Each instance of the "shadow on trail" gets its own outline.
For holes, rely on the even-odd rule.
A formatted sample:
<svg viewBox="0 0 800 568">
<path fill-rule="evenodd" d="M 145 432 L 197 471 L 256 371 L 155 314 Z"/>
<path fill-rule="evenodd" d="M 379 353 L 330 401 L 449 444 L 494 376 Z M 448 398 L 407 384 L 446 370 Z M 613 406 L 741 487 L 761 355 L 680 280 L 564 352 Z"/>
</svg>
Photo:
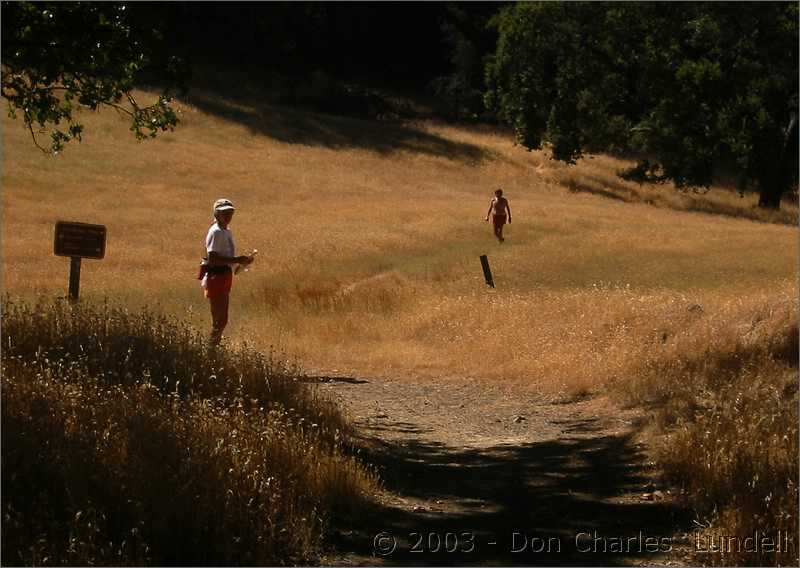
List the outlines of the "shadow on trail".
<svg viewBox="0 0 800 568">
<path fill-rule="evenodd" d="M 656 561 L 656 552 L 664 552 L 672 534 L 689 526 L 690 514 L 671 503 L 640 500 L 641 493 L 652 490 L 645 457 L 628 436 L 596 436 L 597 426 L 592 420 L 563 421 L 561 439 L 518 445 L 503 444 L 488 448 L 456 448 L 414 440 L 387 442 L 370 437 L 362 440 L 368 448 L 366 459 L 378 467 L 387 488 L 407 502 L 401 504 L 385 505 L 364 513 L 356 530 L 337 534 L 336 548 L 389 565 L 630 565 Z M 375 554 L 375 536 L 381 533 L 389 535 L 378 545 L 396 538 L 396 547 L 393 553 Z"/>
<path fill-rule="evenodd" d="M 225 99 L 194 92 L 188 102 L 205 112 L 245 126 L 254 134 L 265 136 L 285 143 L 324 147 L 332 149 L 366 149 L 385 155 L 400 151 L 432 155 L 466 163 L 477 163 L 488 157 L 488 153 L 480 147 L 471 144 L 455 142 L 410 126 L 391 122 L 379 122 L 297 110 L 285 107 L 245 104 L 238 104 Z"/>
<path fill-rule="evenodd" d="M 367 383 L 370 381 L 354 377 L 338 376 L 316 375 L 303 375 L 295 377 L 295 381 L 305 383 L 315 384 L 332 383 L 363 384 Z"/>
</svg>

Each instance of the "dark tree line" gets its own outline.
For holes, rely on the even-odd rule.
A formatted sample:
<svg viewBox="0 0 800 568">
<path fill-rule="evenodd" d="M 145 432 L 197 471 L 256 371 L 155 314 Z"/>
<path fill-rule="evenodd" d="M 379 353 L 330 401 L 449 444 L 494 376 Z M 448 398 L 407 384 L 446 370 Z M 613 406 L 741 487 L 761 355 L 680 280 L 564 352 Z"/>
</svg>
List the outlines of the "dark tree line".
<svg viewBox="0 0 800 568">
<path fill-rule="evenodd" d="M 674 181 L 678 187 L 709 186 L 720 166 L 738 172 L 742 189 L 751 185 L 760 192 L 760 206 L 778 209 L 781 198 L 798 180 L 798 3 L 781 2 L 644 2 L 638 3 L 546 2 L 515 4 L 494 20 L 500 33 L 497 48 L 487 68 L 487 104 L 516 129 L 520 142 L 531 150 L 548 143 L 556 159 L 573 162 L 586 150 L 631 149 L 646 155 L 632 174 L 649 181 Z"/>
<path fill-rule="evenodd" d="M 206 69 L 204 61 L 234 67 L 242 64 L 301 78 L 318 70 L 343 78 L 354 77 L 419 90 L 448 69 L 446 46 L 440 36 L 447 5 L 434 2 L 128 2 L 3 2 L 2 7 L 2 92 L 12 115 L 21 117 L 34 136 L 48 129 L 51 139 L 47 149 L 59 152 L 69 140 L 81 138 L 82 126 L 75 118 L 74 109 L 112 106 L 131 115 L 132 129 L 138 138 L 151 137 L 178 124 L 168 102 L 176 89 L 185 88 Z M 135 85 L 161 86 L 165 90 L 156 105 L 142 106 L 130 95 Z"/>
<path fill-rule="evenodd" d="M 798 4 L 786 2 L 448 2 L 138 2 L 130 3 L 2 2 L 2 95 L 32 131 L 51 126 L 51 149 L 58 150 L 71 138 L 80 138 L 82 127 L 72 119 L 75 107 L 114 106 L 130 114 L 134 133 L 142 139 L 175 126 L 177 120 L 169 105 L 171 87 L 189 84 L 197 62 L 208 58 L 231 67 L 246 61 L 249 66 L 301 78 L 318 69 L 340 78 L 352 77 L 436 93 L 450 118 L 501 120 L 514 128 L 522 145 L 532 149 L 546 145 L 556 159 L 574 163 L 585 151 L 632 150 L 646 156 L 630 174 L 640 180 L 673 181 L 680 187 L 709 186 L 720 167 L 738 172 L 742 186 L 758 189 L 762 207 L 779 207 L 781 197 L 797 182 L 798 46 Z M 161 85 L 166 89 L 157 103 L 143 108 L 130 96 L 134 85 Z"/>
<path fill-rule="evenodd" d="M 446 69 L 447 55 L 441 36 L 441 25 L 447 10 L 446 4 L 435 2 L 143 2 L 128 5 L 136 20 L 160 26 L 168 50 L 188 60 L 209 57 L 234 63 L 245 61 L 253 65 L 288 72 L 302 73 L 314 68 L 323 68 L 336 75 L 359 75 L 401 84 L 422 85 Z"/>
</svg>

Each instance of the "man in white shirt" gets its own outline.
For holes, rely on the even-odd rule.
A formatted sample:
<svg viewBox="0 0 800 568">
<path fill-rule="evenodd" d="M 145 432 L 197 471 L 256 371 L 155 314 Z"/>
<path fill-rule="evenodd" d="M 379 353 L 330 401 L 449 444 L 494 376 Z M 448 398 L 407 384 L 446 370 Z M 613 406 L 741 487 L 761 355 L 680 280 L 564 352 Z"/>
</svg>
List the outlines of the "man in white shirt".
<svg viewBox="0 0 800 568">
<path fill-rule="evenodd" d="M 214 203 L 213 212 L 216 222 L 210 227 L 206 237 L 205 245 L 208 255 L 203 282 L 206 296 L 209 300 L 212 319 L 212 327 L 210 339 L 210 345 L 218 345 L 222 337 L 222 333 L 228 322 L 229 295 L 232 287 L 233 275 L 232 264 L 247 265 L 253 262 L 253 256 L 235 256 L 235 245 L 232 233 L 228 228 L 234 214 L 235 209 L 231 201 L 223 198 L 218 200 Z"/>
</svg>

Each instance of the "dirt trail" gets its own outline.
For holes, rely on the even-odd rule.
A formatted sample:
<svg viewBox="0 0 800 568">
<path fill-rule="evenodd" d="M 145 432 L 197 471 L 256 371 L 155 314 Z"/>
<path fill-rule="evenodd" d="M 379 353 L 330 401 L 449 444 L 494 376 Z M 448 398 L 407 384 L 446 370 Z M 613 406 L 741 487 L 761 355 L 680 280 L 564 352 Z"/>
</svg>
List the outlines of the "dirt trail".
<svg viewBox="0 0 800 568">
<path fill-rule="evenodd" d="M 377 465 L 387 488 L 376 511 L 366 511 L 353 527 L 339 529 L 333 536 L 337 552 L 324 559 L 325 564 L 354 565 L 669 565 L 684 564 L 690 541 L 690 514 L 678 506 L 666 487 L 661 486 L 656 471 L 635 434 L 644 417 L 633 410 L 621 409 L 606 398 L 569 401 L 469 378 L 449 378 L 441 380 L 369 378 L 326 376 L 313 378 L 321 390 L 341 402 L 357 426 L 367 460 Z"/>
</svg>

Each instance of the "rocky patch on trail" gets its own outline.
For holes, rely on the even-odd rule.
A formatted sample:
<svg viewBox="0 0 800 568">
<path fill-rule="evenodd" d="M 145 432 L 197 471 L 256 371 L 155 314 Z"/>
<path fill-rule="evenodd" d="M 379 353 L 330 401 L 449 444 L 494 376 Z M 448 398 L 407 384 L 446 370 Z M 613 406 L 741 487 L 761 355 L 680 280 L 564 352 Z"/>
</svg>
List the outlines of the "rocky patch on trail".
<svg viewBox="0 0 800 568">
<path fill-rule="evenodd" d="M 377 467 L 386 487 L 374 510 L 366 511 L 350 526 L 334 534 L 335 549 L 325 563 L 344 565 L 675 565 L 689 563 L 691 517 L 662 482 L 636 433 L 644 417 L 635 409 L 622 409 L 605 397 L 584 397 L 574 400 L 471 378 L 424 379 L 420 378 L 358 378 L 331 376 L 317 387 L 342 404 L 357 427 L 362 456 Z"/>
</svg>

